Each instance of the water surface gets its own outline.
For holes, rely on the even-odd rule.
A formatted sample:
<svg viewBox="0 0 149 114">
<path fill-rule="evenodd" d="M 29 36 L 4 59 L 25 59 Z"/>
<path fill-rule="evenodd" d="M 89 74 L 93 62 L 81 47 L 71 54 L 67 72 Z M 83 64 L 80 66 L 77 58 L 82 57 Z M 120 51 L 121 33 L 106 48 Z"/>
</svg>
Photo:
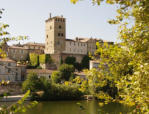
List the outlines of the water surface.
<svg viewBox="0 0 149 114">
<path fill-rule="evenodd" d="M 94 100 L 92 101 L 57 101 L 43 102 L 39 102 L 39 104 L 33 108 L 24 113 L 21 114 L 119 114 L 121 112 L 124 114 L 125 114 L 131 109 L 128 107 L 120 104 L 114 103 L 109 104 L 102 107 L 99 107 L 98 103 L 99 102 Z M 78 105 L 77 104 L 78 102 L 81 103 L 81 107 Z"/>
</svg>

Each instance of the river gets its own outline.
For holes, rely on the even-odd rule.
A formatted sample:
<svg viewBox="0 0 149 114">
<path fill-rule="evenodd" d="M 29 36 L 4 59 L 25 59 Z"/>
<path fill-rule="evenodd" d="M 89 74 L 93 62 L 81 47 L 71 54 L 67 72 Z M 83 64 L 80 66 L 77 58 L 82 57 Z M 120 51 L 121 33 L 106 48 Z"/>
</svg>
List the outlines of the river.
<svg viewBox="0 0 149 114">
<path fill-rule="evenodd" d="M 98 102 L 98 101 L 93 100 L 91 101 L 57 101 L 43 102 L 39 102 L 38 105 L 33 108 L 28 110 L 27 112 L 21 114 L 121 114 L 119 113 L 122 112 L 122 114 L 126 114 L 130 108 L 126 106 L 120 104 L 114 103 L 113 103 L 106 105 L 102 106 L 104 107 L 99 107 Z M 76 103 L 80 103 L 81 104 L 81 108 L 78 104 Z M 18 113 L 20 114 L 22 113 Z"/>
</svg>

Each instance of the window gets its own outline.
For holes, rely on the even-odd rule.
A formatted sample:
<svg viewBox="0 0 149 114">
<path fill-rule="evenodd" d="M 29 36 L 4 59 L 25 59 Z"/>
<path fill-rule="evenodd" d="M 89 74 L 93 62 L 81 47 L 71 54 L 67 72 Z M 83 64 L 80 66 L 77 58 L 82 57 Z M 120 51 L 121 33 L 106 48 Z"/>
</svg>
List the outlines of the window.
<svg viewBox="0 0 149 114">
<path fill-rule="evenodd" d="M 48 39 L 48 34 L 47 37 Z"/>
<path fill-rule="evenodd" d="M 59 25 L 59 29 L 63 28 L 61 27 L 63 26 Z"/>
<path fill-rule="evenodd" d="M 50 26 L 50 31 L 52 28 L 52 26 Z"/>
<path fill-rule="evenodd" d="M 11 66 L 11 63 L 8 63 L 8 66 Z"/>
<path fill-rule="evenodd" d="M 58 33 L 58 37 L 59 36 L 62 34 Z"/>
<path fill-rule="evenodd" d="M 10 73 L 11 69 L 9 67 L 8 69 L 8 73 Z"/>
<path fill-rule="evenodd" d="M 64 36 L 62 32 L 61 34 L 62 38 Z"/>
</svg>

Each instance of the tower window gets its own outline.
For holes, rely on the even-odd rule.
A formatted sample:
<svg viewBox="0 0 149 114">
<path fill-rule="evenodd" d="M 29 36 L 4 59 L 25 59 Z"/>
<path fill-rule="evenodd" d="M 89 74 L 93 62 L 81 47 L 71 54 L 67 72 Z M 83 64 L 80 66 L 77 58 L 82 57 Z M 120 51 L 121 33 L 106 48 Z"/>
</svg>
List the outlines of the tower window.
<svg viewBox="0 0 149 114">
<path fill-rule="evenodd" d="M 52 26 L 50 26 L 50 31 L 52 28 Z"/>
<path fill-rule="evenodd" d="M 62 36 L 64 36 L 62 32 L 61 35 Z"/>
<path fill-rule="evenodd" d="M 47 37 L 48 39 L 48 34 Z"/>
<path fill-rule="evenodd" d="M 63 26 L 59 25 L 59 29 L 63 28 L 61 27 Z"/>
<path fill-rule="evenodd" d="M 59 36 L 62 34 L 58 33 L 58 37 Z"/>
</svg>

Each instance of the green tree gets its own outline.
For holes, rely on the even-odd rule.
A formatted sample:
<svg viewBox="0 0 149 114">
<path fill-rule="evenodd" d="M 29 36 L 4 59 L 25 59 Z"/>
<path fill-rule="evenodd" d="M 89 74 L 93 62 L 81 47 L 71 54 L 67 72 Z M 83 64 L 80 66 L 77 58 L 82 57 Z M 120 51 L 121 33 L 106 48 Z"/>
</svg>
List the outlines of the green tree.
<svg viewBox="0 0 149 114">
<path fill-rule="evenodd" d="M 81 63 L 83 69 L 89 69 L 89 61 L 92 59 L 87 55 L 85 55 L 82 60 Z"/>
<path fill-rule="evenodd" d="M 13 41 L 24 40 L 28 38 L 27 36 L 23 36 L 11 37 L 7 37 L 11 35 L 8 31 L 7 33 L 7 28 L 10 26 L 7 24 L 2 23 L 4 22 L 0 22 L 0 58 L 6 57 L 7 56 L 3 49 L 2 48 L 3 45 L 6 44 L 8 43 L 6 42 Z M 1 20 L 2 16 L 4 9 L 0 9 L 0 18 Z"/>
<path fill-rule="evenodd" d="M 100 56 L 100 67 L 101 69 L 99 73 L 98 72 L 98 77 L 102 78 L 104 76 L 110 80 L 113 80 L 115 84 L 118 89 L 119 95 L 121 98 L 120 102 L 136 107 L 136 108 L 133 113 L 148 113 L 149 111 L 149 100 L 148 102 L 149 94 L 149 75 L 148 77 L 149 71 L 149 55 L 148 57 L 149 51 L 149 26 L 148 28 L 149 22 L 149 0 L 95 0 L 90 0 L 94 3 L 100 5 L 101 2 L 104 1 L 109 4 L 115 4 L 119 5 L 118 9 L 117 10 L 117 14 L 118 14 L 115 19 L 109 21 L 110 24 L 119 24 L 119 38 L 120 38 L 122 42 L 120 44 L 121 48 L 118 46 L 111 47 L 110 49 L 105 50 L 100 48 L 100 49 L 96 50 L 99 51 L 101 55 Z M 105 69 L 106 63 L 108 66 L 108 72 L 105 72 L 104 67 Z M 80 0 L 71 0 L 71 2 L 75 3 Z M 131 23 L 132 19 L 135 22 Z"/>
<path fill-rule="evenodd" d="M 75 69 L 77 69 L 79 71 L 83 70 L 82 69 L 82 64 L 77 62 L 74 64 Z"/>
<path fill-rule="evenodd" d="M 65 63 L 68 64 L 74 65 L 76 62 L 76 58 L 72 56 L 68 56 L 65 60 Z"/>
<path fill-rule="evenodd" d="M 71 77 L 75 76 L 74 75 L 74 73 L 75 69 L 73 65 L 63 64 L 59 67 L 59 70 L 61 74 L 62 79 L 66 80 L 67 82 L 70 78 Z"/>
<path fill-rule="evenodd" d="M 52 58 L 51 58 L 50 54 L 43 54 L 39 55 L 39 63 L 43 64 L 48 63 L 50 64 L 52 62 Z"/>
<path fill-rule="evenodd" d="M 29 55 L 31 66 L 36 67 L 39 65 L 39 58 L 38 54 L 34 53 L 30 53 Z"/>
<path fill-rule="evenodd" d="M 31 90 L 29 91 L 33 92 L 36 92 L 42 89 L 42 84 L 40 79 L 39 79 L 37 74 L 35 73 L 30 73 L 27 75 L 27 79 L 23 82 L 23 86 L 22 87 L 23 91 Z"/>
<path fill-rule="evenodd" d="M 29 96 L 30 92 L 31 91 L 27 91 L 24 96 L 23 98 L 22 98 L 18 101 L 9 106 L 1 105 L 0 108 L 0 114 L 7 114 L 21 112 L 25 112 L 28 108 L 32 108 L 33 106 L 37 104 L 37 102 L 34 102 L 36 101 L 27 104 L 23 101 Z M 15 41 L 27 39 L 27 37 L 26 36 L 10 37 L 8 37 L 8 35 L 10 36 L 10 33 L 5 30 L 10 26 L 7 24 L 3 24 L 5 23 L 0 22 L 0 58 L 5 58 L 7 56 L 4 50 L 3 49 L 3 45 L 7 44 L 7 42 L 11 41 Z M 5 9 L 0 9 L 0 18 L 2 18 L 2 16 L 1 16 L 4 10 Z M 0 64 L 1 65 L 5 66 L 6 65 Z"/>
<path fill-rule="evenodd" d="M 27 79 L 23 82 L 23 86 L 22 87 L 23 91 L 28 91 L 29 89 L 31 93 L 30 94 L 32 98 L 33 99 L 37 99 L 35 100 L 40 99 L 45 100 L 48 96 L 49 95 L 49 91 L 51 87 L 50 81 L 46 79 L 46 78 L 42 76 L 43 77 L 38 78 L 38 75 L 35 73 L 30 73 L 27 75 Z"/>
<path fill-rule="evenodd" d="M 58 71 L 54 71 L 51 76 L 51 79 L 53 83 L 60 83 L 62 79 L 61 72 Z"/>
</svg>

